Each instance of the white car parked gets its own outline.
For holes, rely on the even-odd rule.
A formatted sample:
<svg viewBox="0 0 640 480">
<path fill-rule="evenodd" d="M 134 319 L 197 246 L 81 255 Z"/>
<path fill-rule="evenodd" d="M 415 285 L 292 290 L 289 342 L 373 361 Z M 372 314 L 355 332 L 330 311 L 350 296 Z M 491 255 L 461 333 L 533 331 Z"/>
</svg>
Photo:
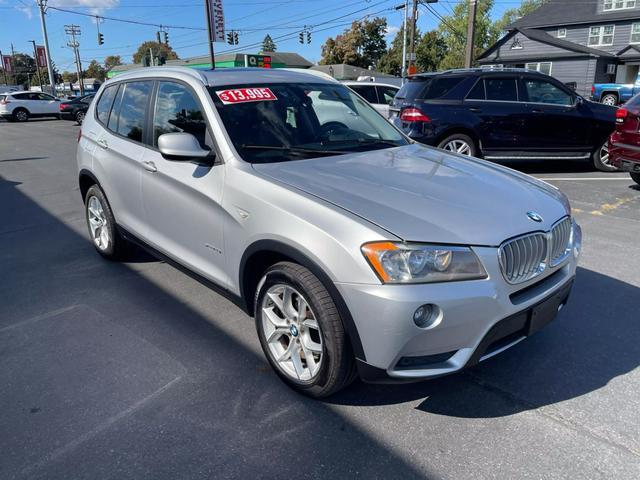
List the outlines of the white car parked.
<svg viewBox="0 0 640 480">
<path fill-rule="evenodd" d="M 370 103 L 376 110 L 386 118 L 390 118 L 390 113 L 389 106 L 391 105 L 396 94 L 399 90 L 399 87 L 393 85 L 375 82 L 367 82 L 347 81 L 349 82 L 341 82 L 357 93 Z"/>
<path fill-rule="evenodd" d="M 31 117 L 60 117 L 60 111 L 59 107 L 60 101 L 51 95 L 40 92 L 21 91 L 9 93 L 0 94 L 0 117 L 4 118 L 10 121 L 17 121 L 22 122 L 26 121 Z"/>
</svg>

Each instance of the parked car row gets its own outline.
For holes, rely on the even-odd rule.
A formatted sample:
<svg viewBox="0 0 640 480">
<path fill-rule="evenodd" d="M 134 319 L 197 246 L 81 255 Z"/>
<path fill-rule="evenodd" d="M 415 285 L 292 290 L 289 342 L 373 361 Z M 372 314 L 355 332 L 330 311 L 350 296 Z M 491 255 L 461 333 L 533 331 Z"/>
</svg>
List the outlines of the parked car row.
<svg viewBox="0 0 640 480">
<path fill-rule="evenodd" d="M 609 161 L 607 141 L 615 126 L 616 108 L 588 101 L 554 78 L 540 73 L 519 69 L 492 71 L 481 69 L 470 69 L 412 76 L 396 95 L 391 110 L 393 123 L 410 137 L 420 142 L 464 155 L 483 157 L 490 160 L 513 159 L 547 159 L 551 160 L 590 159 L 598 170 L 611 171 L 616 169 Z"/>
<path fill-rule="evenodd" d="M 32 118 L 53 117 L 76 121 L 78 124 L 82 124 L 87 109 L 95 94 L 93 93 L 67 100 L 60 99 L 46 93 L 41 92 L 21 91 L 0 93 L 0 116 L 8 121 L 25 122 Z"/>
</svg>

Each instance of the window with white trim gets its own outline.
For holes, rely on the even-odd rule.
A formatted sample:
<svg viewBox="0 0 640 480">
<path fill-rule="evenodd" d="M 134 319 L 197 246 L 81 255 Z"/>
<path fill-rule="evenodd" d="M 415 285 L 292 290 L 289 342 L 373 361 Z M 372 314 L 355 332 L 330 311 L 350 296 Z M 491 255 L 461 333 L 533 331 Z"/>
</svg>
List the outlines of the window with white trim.
<svg viewBox="0 0 640 480">
<path fill-rule="evenodd" d="M 589 31 L 588 46 L 609 46 L 613 45 L 615 26 L 613 25 L 606 25 L 602 26 L 590 27 Z"/>
<path fill-rule="evenodd" d="M 535 62 L 533 63 L 526 63 L 524 67 L 528 70 L 536 71 L 545 74 L 550 75 L 552 68 L 552 62 Z"/>
<path fill-rule="evenodd" d="M 636 0 L 604 0 L 603 7 L 603 11 L 613 11 L 626 9 L 635 8 L 636 6 Z"/>
<path fill-rule="evenodd" d="M 630 43 L 635 44 L 636 44 L 640 43 L 640 23 L 633 23 L 631 27 L 631 30 Z"/>
<path fill-rule="evenodd" d="M 565 28 L 559 28 L 557 32 L 557 38 L 566 38 L 567 33 L 567 29 Z"/>
</svg>

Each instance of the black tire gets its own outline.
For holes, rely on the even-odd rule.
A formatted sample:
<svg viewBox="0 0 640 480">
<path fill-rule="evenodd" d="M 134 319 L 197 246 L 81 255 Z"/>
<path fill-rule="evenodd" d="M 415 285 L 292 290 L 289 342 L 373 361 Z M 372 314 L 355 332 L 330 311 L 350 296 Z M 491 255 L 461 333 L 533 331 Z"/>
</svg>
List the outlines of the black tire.
<svg viewBox="0 0 640 480">
<path fill-rule="evenodd" d="M 448 136 L 441 140 L 438 145 L 438 148 L 453 152 L 453 151 L 446 147 L 451 143 L 458 142 L 463 142 L 467 145 L 468 149 L 468 153 L 461 153 L 461 154 L 470 156 L 474 157 L 477 156 L 478 150 L 475 141 L 469 136 L 465 134 L 460 133 L 456 133 Z"/>
<path fill-rule="evenodd" d="M 30 115 L 29 111 L 23 108 L 16 108 L 13 112 L 12 117 L 13 115 L 13 120 L 19 122 L 25 122 L 29 120 Z"/>
<path fill-rule="evenodd" d="M 630 176 L 633 181 L 639 185 L 640 185 L 640 173 L 630 173 Z"/>
<path fill-rule="evenodd" d="M 615 106 L 618 104 L 618 97 L 616 94 L 610 93 L 606 94 L 601 97 L 601 103 L 604 104 L 608 105 Z"/>
<path fill-rule="evenodd" d="M 326 397 L 348 386 L 356 377 L 355 359 L 339 313 L 331 296 L 320 280 L 305 267 L 291 262 L 280 262 L 269 268 L 261 281 L 255 297 L 255 318 L 258 335 L 263 351 L 273 369 L 285 383 L 298 392 L 316 398 Z M 262 326 L 262 302 L 270 287 L 281 284 L 293 287 L 306 299 L 318 323 L 322 337 L 322 360 L 319 371 L 309 380 L 294 379 L 280 367 L 269 349 Z"/>
<path fill-rule="evenodd" d="M 608 158 L 608 142 L 602 146 L 598 148 L 592 153 L 592 161 L 593 165 L 597 170 L 605 172 L 609 172 L 618 171 L 617 167 L 610 164 Z"/>
<path fill-rule="evenodd" d="M 78 111 L 75 115 L 75 119 L 78 124 L 78 125 L 82 125 L 83 121 L 85 117 L 85 112 L 83 111 Z"/>
<path fill-rule="evenodd" d="M 85 215 L 89 232 L 89 237 L 97 252 L 105 258 L 111 260 L 120 260 L 125 258 L 129 248 L 129 242 L 120 235 L 118 231 L 116 222 L 106 196 L 100 187 L 96 183 L 88 189 L 85 198 Z M 108 240 L 104 247 L 98 246 L 94 238 L 90 221 L 89 203 L 93 196 L 100 202 L 106 221 L 106 229 L 108 232 Z"/>
</svg>

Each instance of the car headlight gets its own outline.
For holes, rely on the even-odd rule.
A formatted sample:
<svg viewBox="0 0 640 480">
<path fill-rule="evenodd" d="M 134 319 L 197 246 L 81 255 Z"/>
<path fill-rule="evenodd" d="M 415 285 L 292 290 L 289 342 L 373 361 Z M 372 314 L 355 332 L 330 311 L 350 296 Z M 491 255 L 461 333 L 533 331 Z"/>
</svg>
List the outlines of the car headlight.
<svg viewBox="0 0 640 480">
<path fill-rule="evenodd" d="M 361 248 L 363 254 L 381 280 L 385 283 L 425 283 L 469 280 L 486 278 L 487 274 L 476 254 L 468 247 L 417 244 L 413 243 L 387 242 L 375 242 L 364 244 Z"/>
</svg>

